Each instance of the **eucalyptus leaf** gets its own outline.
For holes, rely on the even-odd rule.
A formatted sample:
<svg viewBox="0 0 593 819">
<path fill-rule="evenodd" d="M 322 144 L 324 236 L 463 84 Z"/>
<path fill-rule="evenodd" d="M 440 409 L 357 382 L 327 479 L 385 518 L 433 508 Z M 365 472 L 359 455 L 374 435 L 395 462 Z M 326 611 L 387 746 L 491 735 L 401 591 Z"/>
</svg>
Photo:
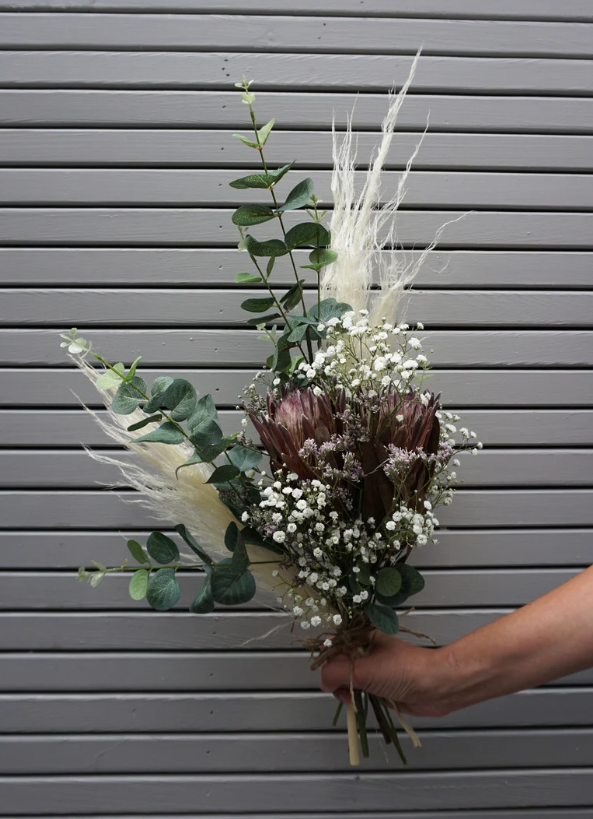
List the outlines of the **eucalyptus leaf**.
<svg viewBox="0 0 593 819">
<path fill-rule="evenodd" d="M 272 175 L 264 173 L 255 173 L 232 181 L 228 184 L 235 189 L 266 189 L 274 185 L 275 179 Z"/>
<path fill-rule="evenodd" d="M 196 390 L 190 382 L 182 378 L 177 378 L 167 387 L 162 396 L 162 405 L 171 410 L 171 417 L 176 421 L 182 421 L 188 418 L 193 412 L 196 406 L 197 398 Z"/>
<path fill-rule="evenodd" d="M 327 248 L 318 248 L 309 253 L 309 260 L 314 267 L 323 267 L 333 263 L 337 260 L 339 254 L 335 251 Z"/>
<path fill-rule="evenodd" d="M 165 564 L 179 560 L 179 551 L 175 542 L 171 538 L 158 531 L 151 533 L 147 541 L 147 550 L 151 557 L 159 564 Z"/>
<path fill-rule="evenodd" d="M 217 468 L 216 468 L 206 483 L 218 484 L 225 483 L 240 475 L 240 471 L 237 467 L 231 464 L 225 464 Z"/>
<path fill-rule="evenodd" d="M 211 579 L 212 593 L 215 601 L 223 605 L 238 605 L 247 602 L 252 599 L 256 591 L 256 585 L 254 577 L 251 572 L 238 566 L 221 561 L 214 570 Z"/>
<path fill-rule="evenodd" d="M 376 586 L 376 591 L 385 598 L 390 598 L 400 591 L 402 584 L 402 577 L 399 571 L 394 567 L 385 567 L 380 570 L 377 575 Z"/>
<path fill-rule="evenodd" d="M 174 607 L 179 600 L 181 594 L 181 590 L 176 578 L 175 568 L 162 568 L 152 575 L 148 583 L 147 596 L 147 600 L 151 607 L 158 611 L 167 611 Z"/>
<path fill-rule="evenodd" d="M 141 429 L 149 424 L 158 422 L 158 421 L 162 420 L 162 416 L 160 414 L 156 414 L 146 418 L 127 427 L 127 431 L 131 432 Z"/>
<path fill-rule="evenodd" d="M 275 123 L 275 119 L 272 119 L 263 126 L 257 132 L 258 140 L 260 145 L 264 146 L 266 142 Z"/>
<path fill-rule="evenodd" d="M 105 390 L 120 386 L 125 375 L 125 365 L 121 362 L 114 365 L 113 370 L 108 369 L 96 379 L 95 386 L 100 390 Z"/>
<path fill-rule="evenodd" d="M 274 177 L 274 184 L 281 180 L 284 176 L 291 168 L 293 166 L 295 161 L 293 161 L 277 169 L 268 171 L 269 176 Z"/>
<path fill-rule="evenodd" d="M 322 300 L 319 306 L 319 310 L 317 304 L 313 305 L 308 311 L 308 316 L 313 319 L 320 321 L 327 321 L 331 318 L 340 318 L 344 313 L 353 310 L 349 304 L 336 302 L 335 298 L 327 298 Z"/>
<path fill-rule="evenodd" d="M 161 443 L 171 445 L 181 444 L 185 439 L 184 434 L 172 423 L 167 421 L 162 424 L 157 429 L 135 439 L 135 443 L 144 442 Z"/>
<path fill-rule="evenodd" d="M 211 394 L 209 393 L 200 398 L 196 404 L 194 410 L 187 420 L 187 426 L 192 433 L 206 420 L 218 421 L 218 413 Z"/>
<path fill-rule="evenodd" d="M 141 360 L 142 356 L 138 356 L 133 362 L 126 377 L 126 380 L 129 380 L 134 376 L 139 363 Z"/>
<path fill-rule="evenodd" d="M 253 326 L 257 326 L 269 323 L 274 320 L 281 317 L 281 313 L 274 313 L 272 314 L 268 314 L 267 316 L 248 319 L 246 323 Z"/>
<path fill-rule="evenodd" d="M 404 563 L 398 567 L 402 577 L 402 586 L 401 591 L 406 593 L 408 597 L 416 594 L 422 591 L 425 586 L 425 582 L 424 578 L 420 572 L 412 566 Z"/>
<path fill-rule="evenodd" d="M 273 239 L 260 242 L 249 236 L 248 252 L 253 256 L 258 257 L 280 257 L 286 255 L 288 252 L 288 248 L 283 240 Z"/>
<path fill-rule="evenodd" d="M 232 136 L 239 139 L 241 141 L 246 145 L 253 148 L 257 149 L 260 147 L 257 142 L 250 141 L 248 138 L 242 135 L 238 134 L 233 134 Z"/>
<path fill-rule="evenodd" d="M 251 283 L 262 282 L 262 278 L 260 276 L 245 272 L 241 272 L 235 276 L 235 283 Z"/>
<path fill-rule="evenodd" d="M 131 381 L 121 384 L 114 397 L 112 403 L 112 409 L 114 413 L 124 415 L 130 414 L 145 400 L 141 393 L 146 393 L 147 386 L 145 381 L 138 376 L 134 376 Z"/>
<path fill-rule="evenodd" d="M 267 280 L 270 276 L 273 270 L 275 264 L 275 260 L 276 260 L 274 256 L 271 256 L 268 261 L 266 268 L 266 278 Z"/>
<path fill-rule="evenodd" d="M 229 552 L 233 553 L 238 542 L 241 538 L 237 524 L 235 522 L 231 522 L 228 526 L 225 532 L 224 539 L 225 547 Z"/>
<path fill-rule="evenodd" d="M 184 524 L 176 524 L 173 528 L 185 542 L 202 560 L 207 566 L 211 566 L 213 562 L 209 555 L 203 550 L 188 530 Z"/>
<path fill-rule="evenodd" d="M 241 303 L 241 308 L 249 312 L 260 313 L 267 311 L 275 304 L 275 299 L 272 297 L 265 297 L 261 298 L 250 298 Z"/>
<path fill-rule="evenodd" d="M 374 604 L 368 604 L 363 608 L 372 624 L 381 632 L 388 635 L 394 635 L 398 633 L 399 629 L 399 621 L 397 615 L 392 609 Z"/>
<path fill-rule="evenodd" d="M 313 179 L 307 178 L 296 185 L 289 193 L 284 204 L 278 208 L 279 212 L 283 212 L 297 209 L 305 205 L 310 200 L 314 187 Z"/>
<path fill-rule="evenodd" d="M 149 572 L 145 569 L 138 569 L 132 576 L 129 586 L 129 595 L 134 600 L 141 600 L 146 596 L 149 576 Z"/>
<path fill-rule="evenodd" d="M 206 577 L 203 583 L 191 604 L 188 610 L 192 613 L 209 613 L 213 611 L 215 607 L 214 599 L 212 593 L 210 577 Z"/>
<path fill-rule="evenodd" d="M 238 226 L 251 226 L 266 222 L 276 217 L 274 213 L 269 207 L 262 205 L 242 205 L 232 215 L 232 223 Z"/>
<path fill-rule="evenodd" d="M 150 561 L 140 543 L 134 540 L 127 540 L 127 547 L 129 551 L 132 556 L 137 562 L 141 564 L 145 563 L 150 564 Z"/>
<path fill-rule="evenodd" d="M 330 234 L 324 226 L 316 222 L 304 222 L 296 225 L 287 232 L 285 238 L 285 242 L 290 249 L 304 245 L 326 245 L 330 243 Z"/>
<path fill-rule="evenodd" d="M 263 455 L 259 450 L 248 448 L 242 445 L 238 445 L 229 450 L 228 456 L 232 464 L 238 468 L 241 473 L 255 468 L 262 459 Z"/>
<path fill-rule="evenodd" d="M 303 289 L 304 280 L 300 279 L 284 294 L 280 300 L 286 310 L 292 310 L 301 300 Z"/>
<path fill-rule="evenodd" d="M 173 383 L 173 379 L 166 376 L 156 377 L 151 386 L 151 399 L 144 405 L 143 410 L 145 413 L 150 414 L 161 408 L 162 404 L 161 397 L 169 386 Z"/>
</svg>

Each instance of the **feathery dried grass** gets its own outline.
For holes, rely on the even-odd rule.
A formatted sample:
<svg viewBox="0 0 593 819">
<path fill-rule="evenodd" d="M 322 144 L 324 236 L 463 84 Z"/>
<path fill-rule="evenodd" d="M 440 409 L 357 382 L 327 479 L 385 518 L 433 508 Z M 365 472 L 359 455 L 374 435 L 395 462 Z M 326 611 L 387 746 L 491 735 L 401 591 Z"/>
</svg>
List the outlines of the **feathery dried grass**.
<svg viewBox="0 0 593 819">
<path fill-rule="evenodd" d="M 148 508 L 157 519 L 171 523 L 183 522 L 209 555 L 216 559 L 230 556 L 224 545 L 224 534 L 230 522 L 235 522 L 241 529 L 242 525 L 222 502 L 215 487 L 206 483 L 214 468 L 209 464 L 196 464 L 180 470 L 176 478 L 175 470 L 194 453 L 189 444 L 169 445 L 154 443 L 136 443 L 135 439 L 158 425 L 152 425 L 136 432 L 128 432 L 126 427 L 146 417 L 139 411 L 124 416 L 114 413 L 111 407 L 115 389 L 100 392 L 107 410 L 108 420 L 104 420 L 86 406 L 84 407 L 108 436 L 117 443 L 124 446 L 134 454 L 134 460 L 120 460 L 86 448 L 87 452 L 96 461 L 116 466 L 122 475 L 124 485 L 130 486 L 138 491 L 138 497 L 120 496 L 125 502 L 139 503 Z M 272 578 L 273 564 L 252 567 L 260 587 L 282 594 L 285 589 L 278 578 Z M 262 547 L 248 546 L 250 558 L 255 561 L 278 561 L 278 555 Z M 74 361 L 94 384 L 100 374 L 79 356 L 73 356 Z"/>
<path fill-rule="evenodd" d="M 413 163 L 420 149 L 426 130 L 420 138 L 399 179 L 395 193 L 381 207 L 381 174 L 390 149 L 399 113 L 415 74 L 420 54 L 420 50 L 416 55 L 405 83 L 398 93 L 390 91 L 388 112 L 382 123 L 382 139 L 375 154 L 371 159 L 362 190 L 358 195 L 355 188 L 356 148 L 352 130 L 352 115 L 348 116 L 346 132 L 340 140 L 333 124 L 333 156 L 332 191 L 334 199 L 334 208 L 331 220 L 332 249 L 338 252 L 338 260 L 325 268 L 321 283 L 322 298 L 331 297 L 350 304 L 354 310 L 369 309 L 371 323 L 378 323 L 383 317 L 395 324 L 402 291 L 411 284 L 431 251 L 433 251 L 449 221 L 438 230 L 433 240 L 419 255 L 408 262 L 400 254 L 379 252 L 386 247 L 398 247 L 397 230 L 397 212 L 406 194 L 406 183 Z M 379 289 L 372 290 L 373 283 L 378 283 Z"/>
</svg>

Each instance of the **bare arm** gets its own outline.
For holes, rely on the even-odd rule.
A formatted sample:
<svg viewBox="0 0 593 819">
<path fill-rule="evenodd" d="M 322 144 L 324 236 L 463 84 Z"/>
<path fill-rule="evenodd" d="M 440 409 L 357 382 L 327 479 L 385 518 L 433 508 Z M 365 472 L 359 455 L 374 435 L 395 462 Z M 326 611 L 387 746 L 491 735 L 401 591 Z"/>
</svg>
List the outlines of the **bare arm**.
<svg viewBox="0 0 593 819">
<path fill-rule="evenodd" d="M 430 649 L 411 646 L 396 638 L 377 635 L 369 654 L 354 663 L 354 685 L 399 704 L 402 710 L 419 715 L 442 715 L 476 703 L 542 684 L 559 677 L 593 666 L 593 566 L 555 590 L 524 607 L 442 648 Z M 324 666 L 322 677 L 322 690 L 334 692 L 343 701 L 349 700 L 349 659 L 342 655 Z"/>
</svg>

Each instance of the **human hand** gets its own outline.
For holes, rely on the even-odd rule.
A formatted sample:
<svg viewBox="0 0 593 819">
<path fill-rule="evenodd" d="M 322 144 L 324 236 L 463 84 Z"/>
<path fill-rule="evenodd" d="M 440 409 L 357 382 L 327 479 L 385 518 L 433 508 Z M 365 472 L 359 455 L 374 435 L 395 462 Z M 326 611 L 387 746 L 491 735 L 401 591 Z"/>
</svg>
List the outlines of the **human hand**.
<svg viewBox="0 0 593 819">
<path fill-rule="evenodd" d="M 364 657 L 354 660 L 353 682 L 354 688 L 366 691 L 397 705 L 403 712 L 418 716 L 444 716 L 451 710 L 443 701 L 442 681 L 446 675 L 440 650 L 412 646 L 400 639 L 375 632 L 372 644 Z M 323 691 L 331 693 L 344 703 L 350 703 L 350 659 L 344 653 L 333 658 L 324 665 L 322 670 L 321 687 Z"/>
</svg>

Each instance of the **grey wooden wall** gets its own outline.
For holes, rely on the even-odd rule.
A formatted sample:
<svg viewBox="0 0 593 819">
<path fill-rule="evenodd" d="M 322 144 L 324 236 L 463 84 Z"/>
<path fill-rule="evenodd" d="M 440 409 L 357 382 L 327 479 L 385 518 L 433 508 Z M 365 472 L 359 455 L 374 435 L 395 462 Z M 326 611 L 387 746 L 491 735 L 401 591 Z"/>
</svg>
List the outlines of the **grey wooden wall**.
<svg viewBox="0 0 593 819">
<path fill-rule="evenodd" d="M 425 745 L 404 772 L 375 745 L 372 761 L 355 775 L 347 767 L 343 731 L 330 731 L 333 702 L 318 692 L 306 658 L 285 631 L 248 644 L 280 622 L 277 615 L 256 607 L 198 617 L 179 611 L 156 616 L 130 601 L 118 578 L 93 591 L 74 580 L 76 567 L 92 558 L 119 562 L 124 554 L 121 532 L 145 533 L 152 525 L 146 513 L 96 487 L 114 475 L 89 461 L 79 445 L 109 446 L 70 390 L 97 407 L 98 397 L 64 359 L 55 335 L 76 322 L 110 358 L 143 354 L 147 371 L 184 373 L 203 392 L 212 390 L 233 429 L 235 396 L 261 358 L 263 347 L 239 324 L 241 293 L 231 283 L 245 260 L 234 251 L 230 211 L 241 200 L 225 183 L 248 168 L 253 156 L 230 134 L 245 126 L 245 111 L 231 85 L 245 73 L 257 81 L 259 116 L 278 118 L 268 160 L 296 160 L 325 198 L 329 192 L 331 111 L 342 121 L 355 100 L 361 162 L 367 159 L 386 105 L 385 92 L 391 81 L 402 83 L 418 45 L 425 50 L 388 164 L 394 178 L 431 115 L 429 131 L 415 168 L 400 225 L 406 247 L 426 244 L 443 221 L 471 208 L 472 214 L 448 228 L 441 247 L 423 273 L 407 314 L 427 323 L 436 369 L 434 384 L 486 443 L 484 454 L 463 464 L 466 485 L 442 519 L 441 543 L 417 554 L 429 580 L 413 623 L 446 642 L 553 588 L 592 562 L 593 492 L 592 288 L 593 208 L 593 0 L 38 0 L 0 1 L 0 487 L 0 814 L 10 816 L 219 816 L 318 819 L 329 817 L 515 819 L 593 816 L 593 670 L 439 720 L 415 720 Z"/>
</svg>

